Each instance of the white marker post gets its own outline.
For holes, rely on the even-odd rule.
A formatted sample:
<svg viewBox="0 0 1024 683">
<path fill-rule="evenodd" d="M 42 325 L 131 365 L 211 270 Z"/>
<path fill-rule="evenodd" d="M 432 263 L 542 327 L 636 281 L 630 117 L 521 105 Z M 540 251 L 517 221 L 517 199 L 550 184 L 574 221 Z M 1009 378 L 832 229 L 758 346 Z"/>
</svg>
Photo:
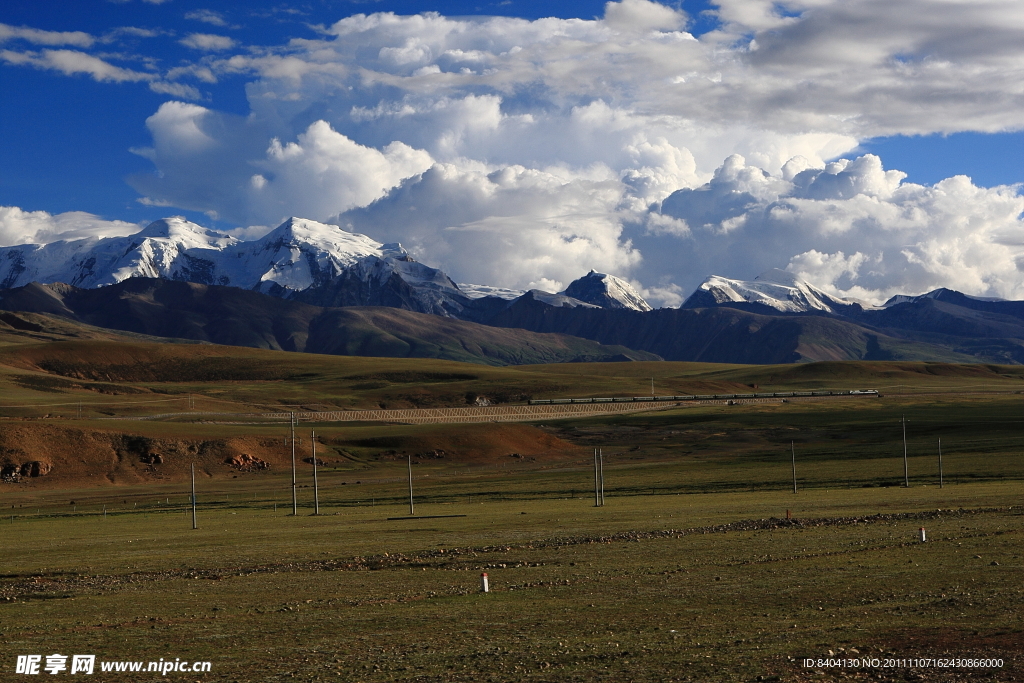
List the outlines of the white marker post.
<svg viewBox="0 0 1024 683">
<path fill-rule="evenodd" d="M 190 464 L 191 478 L 191 488 L 192 510 L 192 526 L 193 530 L 197 529 L 196 499 L 194 468 L 194 463 Z"/>
<path fill-rule="evenodd" d="M 482 573 L 480 581 L 480 588 L 481 592 L 485 593 L 489 593 L 489 582 L 487 573 Z"/>
<path fill-rule="evenodd" d="M 598 460 L 598 451 L 595 447 L 594 454 L 594 488 L 595 502 L 594 507 L 600 507 L 599 483 Z"/>
<path fill-rule="evenodd" d="M 919 532 L 919 536 L 920 542 L 924 543 L 925 542 L 927 541 L 926 535 L 926 531 L 924 527 L 920 527 Z"/>
<path fill-rule="evenodd" d="M 311 443 L 313 466 L 314 492 L 315 511 L 314 514 L 319 515 L 318 487 L 316 453 L 315 448 L 315 431 L 311 430 Z"/>
<path fill-rule="evenodd" d="M 941 437 L 938 440 L 938 454 L 939 476 L 939 480 L 940 488 L 944 488 L 943 473 L 942 455 L 941 446 Z"/>
<path fill-rule="evenodd" d="M 603 506 L 605 501 L 604 490 L 603 461 L 603 451 L 598 448 L 599 475 L 600 483 L 599 493 L 600 491 L 600 506 Z"/>
</svg>

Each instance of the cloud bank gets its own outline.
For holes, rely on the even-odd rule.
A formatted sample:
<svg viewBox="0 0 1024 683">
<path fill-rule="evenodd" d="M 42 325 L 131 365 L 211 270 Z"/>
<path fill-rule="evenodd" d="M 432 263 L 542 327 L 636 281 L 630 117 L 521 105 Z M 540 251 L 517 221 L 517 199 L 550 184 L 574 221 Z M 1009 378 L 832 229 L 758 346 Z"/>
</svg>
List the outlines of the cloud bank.
<svg viewBox="0 0 1024 683">
<path fill-rule="evenodd" d="M 25 211 L 17 207 L 7 206 L 0 206 L 0 246 L 10 246 L 24 244 L 45 244 L 59 240 L 66 240 L 120 236 L 126 236 L 139 231 L 143 226 L 134 223 L 106 220 L 92 214 L 76 211 L 53 215 L 44 211 Z"/>
<path fill-rule="evenodd" d="M 153 162 L 153 170 L 129 180 L 147 203 L 197 210 L 238 225 L 272 225 L 290 215 L 337 222 L 383 241 L 402 241 L 422 260 L 445 268 L 455 279 L 513 287 L 560 287 L 593 268 L 633 279 L 656 304 L 675 305 L 708 274 L 750 278 L 771 267 L 786 267 L 832 292 L 877 300 L 897 291 L 911 293 L 948 285 L 972 294 L 1022 297 L 1020 198 L 1015 187 L 979 188 L 961 176 L 927 187 L 908 183 L 876 157 L 856 155 L 859 140 L 888 135 L 1024 129 L 1024 6 L 1012 0 L 720 0 L 715 6 L 716 29 L 695 37 L 692 18 L 678 9 L 646 0 L 608 2 L 603 16 L 592 20 L 359 13 L 324 27 L 317 37 L 271 47 L 236 46 L 232 38 L 196 33 L 182 39 L 187 48 L 208 53 L 162 73 L 119 68 L 81 50 L 13 48 L 0 53 L 7 62 L 88 75 L 98 80 L 149 81 L 148 87 L 180 99 L 199 99 L 198 85 L 232 77 L 247 77 L 248 117 L 180 101 L 167 101 L 146 121 L 153 143 L 135 151 Z M 86 49 L 85 39 L 74 34 L 42 36 L 7 27 L 0 40 Z M 214 26 L 228 26 L 223 16 L 198 10 L 187 17 Z"/>
<path fill-rule="evenodd" d="M 923 292 L 943 286 L 972 294 L 1024 299 L 1024 201 L 1016 187 L 979 188 L 963 175 L 950 178 L 929 187 L 903 182 L 904 173 L 884 170 L 878 156 L 866 155 L 817 167 L 798 157 L 787 164 L 779 175 L 770 175 L 735 155 L 726 160 L 709 183 L 696 189 L 684 189 L 670 195 L 650 217 L 648 229 L 654 239 L 672 238 L 685 253 L 689 266 L 699 272 L 729 272 L 748 279 L 777 264 L 835 294 L 879 302 L 896 293 Z"/>
</svg>

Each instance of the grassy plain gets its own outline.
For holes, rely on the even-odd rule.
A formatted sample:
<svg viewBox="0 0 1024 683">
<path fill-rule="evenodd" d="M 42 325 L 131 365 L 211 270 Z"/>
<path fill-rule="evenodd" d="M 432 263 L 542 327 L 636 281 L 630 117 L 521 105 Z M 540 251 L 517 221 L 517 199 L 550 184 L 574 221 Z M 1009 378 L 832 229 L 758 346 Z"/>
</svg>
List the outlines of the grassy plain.
<svg viewBox="0 0 1024 683">
<path fill-rule="evenodd" d="M 140 469 L 130 485 L 118 477 L 0 485 L 0 604 L 1 680 L 12 679 L 17 654 L 96 654 L 102 660 L 210 660 L 210 674 L 105 674 L 96 680 L 325 681 L 491 681 L 1020 680 L 1024 639 L 1024 446 L 1020 368 L 883 363 L 756 367 L 645 363 L 492 368 L 447 363 L 286 355 L 211 347 L 162 361 L 148 345 L 112 347 L 97 343 L 90 347 L 11 348 L 0 354 L 6 434 L 120 433 L 155 447 L 175 443 L 200 447 L 167 455 L 166 476 Z M 652 413 L 517 425 L 315 425 L 319 438 L 321 515 L 313 516 L 310 464 L 299 463 L 299 514 L 293 517 L 282 425 L 56 419 L 47 403 L 94 402 L 84 417 L 164 410 L 157 404 L 132 409 L 130 401 L 201 395 L 197 410 L 224 400 L 243 406 L 465 405 L 466 394 L 639 395 L 652 378 L 669 393 L 736 388 L 879 388 L 883 398 L 686 407 Z M 1000 669 L 827 670 L 800 662 L 832 654 L 845 657 L 993 657 L 1004 661 Z M 267 472 L 236 472 L 202 450 L 220 441 L 261 446 L 274 464 Z M 182 468 L 187 456 L 200 462 L 198 529 L 193 531 Z M 589 454 L 599 446 L 606 456 L 606 506 L 594 508 Z M 408 519 L 405 456 L 414 458 L 417 519 Z M 910 488 L 904 488 L 901 418 L 907 418 Z M 937 439 L 943 443 L 945 487 L 938 488 Z M 796 450 L 799 493 L 791 493 L 791 447 Z M 490 575 L 493 593 L 477 591 L 483 571 Z"/>
<path fill-rule="evenodd" d="M 188 410 L 190 395 L 195 411 L 225 411 L 463 406 L 481 396 L 503 403 L 539 398 L 651 395 L 667 395 L 764 391 L 875 388 L 888 395 L 976 391 L 1024 391 L 1024 366 L 975 365 L 911 362 L 830 362 L 790 365 L 756 366 L 672 362 L 582 363 L 493 367 L 439 360 L 326 356 L 235 347 L 100 341 L 0 345 L 0 388 L 3 396 L 2 415 L 16 417 L 77 416 L 80 404 L 85 417 L 133 416 Z"/>
<path fill-rule="evenodd" d="M 503 500 L 483 495 L 453 503 L 420 503 L 416 512 L 464 517 L 388 521 L 409 513 L 398 501 L 371 506 L 329 497 L 317 517 L 305 505 L 296 518 L 283 506 L 203 493 L 196 531 L 179 494 L 169 506 L 152 493 L 137 509 L 100 512 L 85 503 L 77 514 L 57 516 L 39 499 L 40 512 L 17 515 L 6 530 L 0 613 L 6 654 L 94 653 L 107 660 L 209 659 L 213 672 L 180 680 L 546 681 L 785 680 L 819 678 L 799 660 L 838 654 L 890 657 L 959 655 L 1003 658 L 1004 668 L 987 672 L 986 680 L 1014 680 L 1022 647 L 1021 516 L 1019 481 L 910 488 L 833 489 L 614 497 L 599 509 L 585 496 Z M 480 572 L 489 572 L 494 593 L 477 592 Z M 936 673 L 916 668 L 887 679 Z M 917 543 L 918 527 L 926 526 L 930 541 Z M 609 467 L 607 478 L 614 480 L 623 471 Z M 785 522 L 787 508 L 799 521 Z"/>
</svg>

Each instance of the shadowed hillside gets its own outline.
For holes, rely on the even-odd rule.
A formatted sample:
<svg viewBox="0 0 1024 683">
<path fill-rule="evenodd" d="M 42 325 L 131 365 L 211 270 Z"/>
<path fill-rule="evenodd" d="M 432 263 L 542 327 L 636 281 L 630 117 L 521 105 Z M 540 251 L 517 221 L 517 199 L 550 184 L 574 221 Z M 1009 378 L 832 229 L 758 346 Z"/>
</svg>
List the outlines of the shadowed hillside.
<svg viewBox="0 0 1024 683">
<path fill-rule="evenodd" d="M 47 313 L 94 326 L 154 337 L 166 337 L 238 346 L 337 355 L 432 358 L 497 365 L 563 362 L 657 360 L 657 355 L 558 334 L 541 334 L 520 330 L 509 331 L 477 324 L 384 307 L 325 308 L 289 301 L 241 289 L 145 278 L 134 278 L 100 289 L 79 289 L 65 285 L 31 285 L 4 292 L 0 306 L 9 311 Z"/>
</svg>

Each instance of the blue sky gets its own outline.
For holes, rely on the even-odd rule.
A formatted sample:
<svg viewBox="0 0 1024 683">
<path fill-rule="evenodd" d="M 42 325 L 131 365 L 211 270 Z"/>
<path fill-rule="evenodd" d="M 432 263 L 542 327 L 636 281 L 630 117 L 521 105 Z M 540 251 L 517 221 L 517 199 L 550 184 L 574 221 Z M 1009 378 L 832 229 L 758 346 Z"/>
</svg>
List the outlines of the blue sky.
<svg viewBox="0 0 1024 683">
<path fill-rule="evenodd" d="M 83 75 L 73 76 L 10 65 L 0 67 L 4 92 L 18 96 L 0 98 L 0 135 L 6 141 L 0 152 L 0 203 L 53 213 L 79 210 L 131 221 L 154 220 L 166 215 L 166 210 L 137 203 L 138 194 L 124 181 L 128 175 L 146 171 L 151 165 L 128 150 L 148 144 L 150 137 L 143 123 L 169 96 L 151 91 L 145 83 L 98 83 Z M 502 15 L 535 19 L 549 16 L 590 19 L 603 14 L 604 3 L 595 1 L 558 3 L 514 0 L 487 3 L 374 0 L 347 2 L 253 3 L 170 0 L 163 2 L 88 0 L 72 2 L 41 0 L 37 2 L 6 1 L 0 9 L 0 23 L 57 32 L 83 31 L 94 36 L 108 35 L 122 27 L 142 28 L 159 34 L 151 37 L 119 36 L 110 48 L 157 60 L 166 68 L 196 59 L 197 53 L 179 42 L 193 32 L 228 36 L 242 45 L 278 46 L 294 38 L 316 38 L 316 28 L 357 13 L 380 12 L 411 14 L 434 11 L 449 15 Z M 202 86 L 205 105 L 244 116 L 250 112 L 245 93 L 246 77 L 240 75 Z M 691 7 L 695 25 L 706 30 L 711 23 Z M 210 217 L 178 207 L 178 211 L 210 225 Z"/>
<path fill-rule="evenodd" d="M 675 305 L 708 274 L 750 278 L 771 267 L 786 268 L 830 291 L 871 300 L 947 285 L 978 295 L 1024 297 L 1020 183 L 1024 133 L 1024 11 L 1012 0 L 783 0 L 731 0 L 663 5 L 643 0 L 612 2 L 359 2 L 237 3 L 182 0 L 43 2 L 6 2 L 0 9 L 0 85 L 0 244 L 129 233 L 133 225 L 174 214 L 243 236 L 258 236 L 290 214 L 331 222 L 383 241 L 400 241 L 423 261 L 443 268 L 459 281 L 556 290 L 592 268 L 630 278 L 655 303 Z"/>
</svg>

